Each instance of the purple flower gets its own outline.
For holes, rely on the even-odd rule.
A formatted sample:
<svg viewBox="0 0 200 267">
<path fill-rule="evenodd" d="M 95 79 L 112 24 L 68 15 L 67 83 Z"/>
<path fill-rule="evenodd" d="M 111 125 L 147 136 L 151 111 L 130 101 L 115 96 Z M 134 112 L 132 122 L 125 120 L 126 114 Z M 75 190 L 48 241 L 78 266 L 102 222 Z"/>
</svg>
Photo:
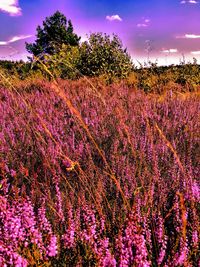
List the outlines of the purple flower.
<svg viewBox="0 0 200 267">
<path fill-rule="evenodd" d="M 53 257 L 57 255 L 58 251 L 57 250 L 57 239 L 55 235 L 51 235 L 50 238 L 49 244 L 47 248 L 47 254 L 49 257 Z"/>
<path fill-rule="evenodd" d="M 17 172 L 15 170 L 11 169 L 10 172 L 11 176 L 15 178 L 17 174 Z"/>
<path fill-rule="evenodd" d="M 73 248 L 71 247 L 75 246 L 75 224 L 72 212 L 72 207 L 70 207 L 68 214 L 68 227 L 65 234 L 63 235 L 62 239 L 64 242 L 65 247 L 69 248 Z"/>
</svg>

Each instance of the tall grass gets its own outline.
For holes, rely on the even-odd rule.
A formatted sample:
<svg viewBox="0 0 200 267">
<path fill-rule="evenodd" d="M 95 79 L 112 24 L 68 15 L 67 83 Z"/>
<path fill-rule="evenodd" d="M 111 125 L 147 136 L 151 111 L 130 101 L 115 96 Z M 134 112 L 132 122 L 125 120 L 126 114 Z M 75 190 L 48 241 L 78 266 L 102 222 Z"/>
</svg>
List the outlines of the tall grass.
<svg viewBox="0 0 200 267">
<path fill-rule="evenodd" d="M 114 84 L 106 87 L 98 85 L 98 95 L 85 80 L 76 81 L 40 82 L 32 84 L 20 83 L 20 86 L 3 86 L 0 90 L 0 140 L 1 144 L 0 157 L 0 265 L 5 266 L 161 266 L 198 266 L 199 218 L 199 157 L 199 97 L 198 93 L 174 94 L 168 92 L 164 95 L 150 95 L 136 89 L 132 89 L 125 83 Z"/>
</svg>

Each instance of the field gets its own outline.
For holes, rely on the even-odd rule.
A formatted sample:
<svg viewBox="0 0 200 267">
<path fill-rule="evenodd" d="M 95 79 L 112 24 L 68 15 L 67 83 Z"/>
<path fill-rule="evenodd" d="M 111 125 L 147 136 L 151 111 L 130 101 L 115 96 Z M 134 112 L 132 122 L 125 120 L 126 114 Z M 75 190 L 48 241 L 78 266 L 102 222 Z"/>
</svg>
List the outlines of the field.
<svg viewBox="0 0 200 267">
<path fill-rule="evenodd" d="M 97 81 L 81 79 L 77 81 L 52 81 L 22 82 L 15 86 L 1 84 L 0 93 L 0 266 L 65 266 L 136 267 L 159 266 L 167 267 L 174 266 L 199 266 L 199 212 L 200 190 L 198 181 L 200 172 L 199 159 L 200 152 L 199 141 L 200 117 L 199 119 L 200 97 L 199 92 L 177 91 L 170 88 L 161 93 L 148 93 L 124 81 L 107 86 Z"/>
</svg>

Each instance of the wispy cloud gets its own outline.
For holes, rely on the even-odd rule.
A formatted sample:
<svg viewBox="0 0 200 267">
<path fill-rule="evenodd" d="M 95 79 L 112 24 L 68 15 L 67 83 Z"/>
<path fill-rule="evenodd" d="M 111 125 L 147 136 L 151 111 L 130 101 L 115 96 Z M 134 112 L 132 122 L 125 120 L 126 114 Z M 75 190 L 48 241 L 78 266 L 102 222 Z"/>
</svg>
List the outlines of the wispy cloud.
<svg viewBox="0 0 200 267">
<path fill-rule="evenodd" d="M 200 37 L 200 35 L 192 34 L 186 34 L 184 35 L 176 36 L 177 39 L 182 39 L 180 38 L 185 39 L 199 39 Z"/>
<path fill-rule="evenodd" d="M 0 0 L 0 9 L 1 11 L 6 12 L 10 14 L 10 16 L 18 16 L 22 15 L 22 11 L 20 7 L 19 8 L 18 0 Z"/>
<path fill-rule="evenodd" d="M 9 41 L 9 43 L 11 43 L 21 40 L 26 39 L 32 37 L 32 35 L 19 35 L 21 36 L 16 36 L 12 37 Z"/>
<path fill-rule="evenodd" d="M 9 43 L 5 41 L 0 41 L 0 46 L 3 45 L 7 45 Z"/>
<path fill-rule="evenodd" d="M 186 33 L 185 38 L 192 39 L 196 39 L 200 38 L 200 35 L 191 34 L 187 34 Z"/>
<path fill-rule="evenodd" d="M 150 22 L 150 19 L 144 19 L 144 17 L 142 22 L 137 24 L 136 26 L 140 28 L 141 27 L 148 27 Z"/>
<path fill-rule="evenodd" d="M 187 1 L 185 0 L 183 0 L 179 3 L 184 4 L 197 4 L 199 2 L 195 0 L 191 0 Z"/>
<path fill-rule="evenodd" d="M 148 27 L 148 25 L 144 23 L 139 23 L 138 22 L 137 27 Z"/>
<path fill-rule="evenodd" d="M 176 53 L 179 51 L 177 49 L 173 48 L 169 49 L 167 49 L 160 51 L 163 53 Z"/>
<path fill-rule="evenodd" d="M 115 14 L 117 15 L 110 15 L 112 16 L 107 15 L 106 18 L 107 20 L 112 21 L 122 21 L 122 19 L 119 15 Z"/>
<path fill-rule="evenodd" d="M 190 53 L 193 55 L 200 55 L 200 51 L 191 51 Z"/>
<path fill-rule="evenodd" d="M 0 46 L 4 46 L 9 44 L 12 43 L 13 43 L 20 40 L 26 39 L 32 37 L 32 35 L 21 35 L 19 36 L 15 36 L 10 39 L 11 40 L 5 41 L 0 41 Z"/>
</svg>

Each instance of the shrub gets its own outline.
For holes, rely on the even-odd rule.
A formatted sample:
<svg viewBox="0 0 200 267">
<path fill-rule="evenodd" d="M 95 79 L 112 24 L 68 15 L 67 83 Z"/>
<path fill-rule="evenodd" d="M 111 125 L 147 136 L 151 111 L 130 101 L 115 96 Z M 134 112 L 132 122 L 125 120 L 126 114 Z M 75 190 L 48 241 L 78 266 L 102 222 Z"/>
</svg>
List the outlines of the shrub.
<svg viewBox="0 0 200 267">
<path fill-rule="evenodd" d="M 79 69 L 83 75 L 94 76 L 105 75 L 109 78 L 115 77 L 122 78 L 126 78 L 133 69 L 133 65 L 130 57 L 126 49 L 124 49 L 121 41 L 117 35 L 110 36 L 106 34 L 98 33 L 93 33 L 89 36 L 88 41 L 83 42 L 80 47 L 81 60 L 79 65 Z"/>
<path fill-rule="evenodd" d="M 49 73 L 43 69 L 45 68 L 39 64 L 40 68 L 43 72 L 45 77 L 51 75 L 55 78 L 70 79 L 75 79 L 79 77 L 80 77 L 80 73 L 78 69 L 77 70 L 77 66 L 80 60 L 80 52 L 78 47 L 77 46 L 75 47 L 68 45 L 63 44 L 60 50 L 56 54 L 52 55 L 46 55 L 45 58 L 45 65 L 50 73 Z"/>
</svg>

